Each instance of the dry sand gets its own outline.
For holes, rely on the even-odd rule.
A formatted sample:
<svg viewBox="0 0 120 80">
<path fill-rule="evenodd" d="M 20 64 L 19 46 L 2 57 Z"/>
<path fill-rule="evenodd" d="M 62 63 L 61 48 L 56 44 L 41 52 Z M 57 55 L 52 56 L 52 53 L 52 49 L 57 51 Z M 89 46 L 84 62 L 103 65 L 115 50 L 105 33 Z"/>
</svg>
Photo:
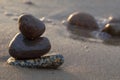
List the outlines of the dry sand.
<svg viewBox="0 0 120 80">
<path fill-rule="evenodd" d="M 82 40 L 80 36 L 74 37 L 77 35 L 72 35 L 67 29 L 61 22 L 62 20 L 66 19 L 68 15 L 72 12 L 77 11 L 82 11 L 90 13 L 97 17 L 107 17 L 112 14 L 118 14 L 120 13 L 119 8 L 120 0 L 30 0 L 34 3 L 32 4 L 28 4 L 23 2 L 26 0 L 0 0 L 0 80 L 119 80 L 120 78 L 120 50 L 120 46 L 117 44 L 112 44 L 104 43 L 103 44 L 101 40 L 96 40 L 88 38 L 83 39 Z M 48 37 L 51 42 L 52 46 L 50 53 L 53 52 L 57 52 L 62 54 L 65 58 L 65 62 L 58 70 L 36 69 L 23 68 L 19 67 L 11 66 L 6 63 L 6 61 L 9 57 L 8 49 L 8 45 L 10 41 L 14 36 L 18 31 L 19 33 L 17 22 L 17 17 L 23 13 L 27 13 L 32 14 L 37 17 L 40 18 L 45 16 L 45 17 L 53 20 L 52 22 L 50 21 L 46 21 L 46 25 L 47 29 L 44 35 L 42 35 Z"/>
</svg>

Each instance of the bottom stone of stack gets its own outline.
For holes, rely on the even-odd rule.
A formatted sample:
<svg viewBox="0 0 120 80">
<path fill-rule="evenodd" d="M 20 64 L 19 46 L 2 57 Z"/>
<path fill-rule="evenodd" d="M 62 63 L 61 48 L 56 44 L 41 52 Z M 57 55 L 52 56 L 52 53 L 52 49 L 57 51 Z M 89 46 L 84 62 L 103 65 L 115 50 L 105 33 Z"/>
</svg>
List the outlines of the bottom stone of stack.
<svg viewBox="0 0 120 80">
<path fill-rule="evenodd" d="M 64 62 L 64 57 L 60 54 L 48 54 L 46 55 L 45 55 L 40 58 L 33 59 L 23 60 L 16 60 L 15 58 L 11 57 L 7 60 L 7 63 L 11 65 L 19 66 L 23 67 L 36 68 L 57 68 L 63 64 Z"/>
</svg>

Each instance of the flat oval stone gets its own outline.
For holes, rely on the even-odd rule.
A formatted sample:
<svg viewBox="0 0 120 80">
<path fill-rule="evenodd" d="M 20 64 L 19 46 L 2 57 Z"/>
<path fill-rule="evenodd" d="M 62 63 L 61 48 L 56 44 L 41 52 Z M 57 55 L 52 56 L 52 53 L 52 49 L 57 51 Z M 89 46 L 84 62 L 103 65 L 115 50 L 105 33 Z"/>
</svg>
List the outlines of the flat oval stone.
<svg viewBox="0 0 120 80">
<path fill-rule="evenodd" d="M 39 58 L 43 55 L 47 53 L 48 53 L 51 48 L 51 45 L 49 41 L 46 37 L 40 37 L 34 40 L 29 40 L 24 37 L 21 33 L 20 33 L 16 34 L 16 35 L 12 40 L 9 45 L 9 54 L 13 57 L 17 59 L 30 59 Z"/>
<path fill-rule="evenodd" d="M 19 29 L 23 35 L 27 38 L 32 40 L 40 37 L 45 31 L 45 24 L 43 22 L 31 15 L 25 14 L 26 15 L 21 15 L 18 20 L 19 25 Z"/>
<path fill-rule="evenodd" d="M 64 62 L 64 57 L 60 54 L 46 54 L 48 55 L 41 56 L 41 58 L 32 59 L 24 60 L 16 60 L 15 58 L 11 57 L 7 60 L 7 63 L 11 65 L 24 67 L 33 68 L 51 68 L 55 69 L 61 66 Z"/>
<path fill-rule="evenodd" d="M 98 25 L 95 19 L 91 14 L 79 12 L 74 12 L 76 13 L 73 13 L 69 16 L 67 20 L 68 22 L 69 23 L 73 25 L 75 25 L 85 29 L 88 29 L 93 30 L 98 29 Z"/>
<path fill-rule="evenodd" d="M 108 23 L 107 25 L 106 23 L 104 30 L 103 28 L 102 32 L 106 32 L 113 36 L 120 36 L 120 23 Z"/>
</svg>

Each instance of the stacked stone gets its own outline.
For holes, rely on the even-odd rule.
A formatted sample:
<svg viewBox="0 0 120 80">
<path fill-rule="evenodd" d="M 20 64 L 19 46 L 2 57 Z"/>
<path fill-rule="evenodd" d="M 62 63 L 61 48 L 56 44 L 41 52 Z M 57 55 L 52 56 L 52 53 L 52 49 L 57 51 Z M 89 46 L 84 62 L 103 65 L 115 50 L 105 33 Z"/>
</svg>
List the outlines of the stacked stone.
<svg viewBox="0 0 120 80">
<path fill-rule="evenodd" d="M 9 53 L 12 57 L 9 58 L 7 62 L 10 64 L 15 65 L 30 67 L 37 67 L 52 68 L 56 68 L 60 66 L 64 61 L 64 59 L 62 55 L 58 54 L 52 54 L 46 55 L 50 50 L 51 49 L 51 45 L 49 39 L 45 37 L 41 37 L 41 36 L 45 31 L 45 24 L 43 22 L 31 15 L 25 14 L 27 15 L 23 15 L 19 17 L 19 21 L 18 19 L 20 33 L 17 33 L 13 39 L 11 41 L 9 45 Z"/>
</svg>

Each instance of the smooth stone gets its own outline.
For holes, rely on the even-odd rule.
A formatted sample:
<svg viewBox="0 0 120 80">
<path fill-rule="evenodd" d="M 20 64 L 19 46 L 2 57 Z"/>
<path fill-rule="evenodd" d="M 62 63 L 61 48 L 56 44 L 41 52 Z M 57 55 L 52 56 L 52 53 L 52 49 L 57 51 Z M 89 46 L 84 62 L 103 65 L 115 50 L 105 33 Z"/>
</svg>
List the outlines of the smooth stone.
<svg viewBox="0 0 120 80">
<path fill-rule="evenodd" d="M 109 16 L 108 19 L 109 23 L 120 23 L 120 17 L 116 16 Z"/>
<path fill-rule="evenodd" d="M 46 37 L 40 37 L 35 40 L 29 40 L 25 38 L 22 34 L 19 33 L 17 34 L 16 35 L 11 41 L 9 45 L 9 54 L 13 57 L 17 59 L 30 59 L 39 58 L 43 55 L 44 55 L 49 52 L 50 48 L 51 50 L 51 45 L 49 41 Z"/>
<path fill-rule="evenodd" d="M 35 59 L 23 60 L 16 60 L 15 58 L 11 57 L 7 60 L 7 63 L 11 65 L 19 66 L 23 67 L 36 68 L 57 68 L 61 66 L 64 62 L 64 57 L 60 54 L 48 54 L 46 55 L 45 55 L 40 58 Z"/>
<path fill-rule="evenodd" d="M 40 37 L 45 31 L 45 24 L 41 21 L 33 16 L 28 14 L 23 14 L 25 15 L 21 15 L 18 20 L 19 24 L 19 29 L 23 35 L 27 38 L 31 40 L 33 40 Z"/>
<path fill-rule="evenodd" d="M 78 26 L 85 29 L 95 30 L 98 29 L 98 25 L 94 17 L 90 14 L 82 12 L 76 12 L 74 13 L 73 13 L 68 17 L 67 21 L 68 23 L 73 25 Z"/>
<path fill-rule="evenodd" d="M 107 25 L 106 23 L 104 30 L 103 28 L 102 32 L 106 32 L 113 36 L 120 36 L 120 23 L 108 23 Z"/>
</svg>

